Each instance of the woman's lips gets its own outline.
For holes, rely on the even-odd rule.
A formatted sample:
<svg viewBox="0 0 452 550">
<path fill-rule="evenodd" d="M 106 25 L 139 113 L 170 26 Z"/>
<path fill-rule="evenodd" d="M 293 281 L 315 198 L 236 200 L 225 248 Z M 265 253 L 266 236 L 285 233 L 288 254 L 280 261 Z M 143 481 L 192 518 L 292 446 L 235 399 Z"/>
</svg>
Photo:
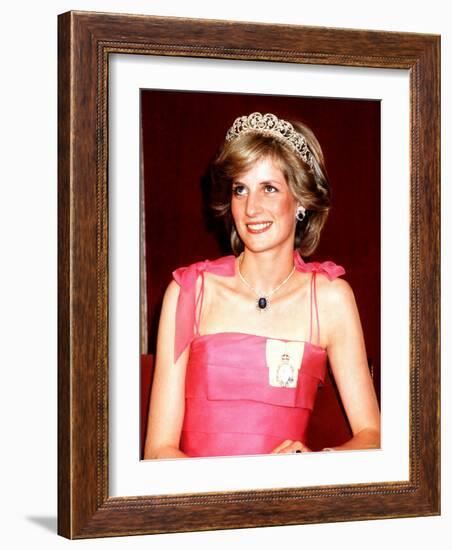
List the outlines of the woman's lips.
<svg viewBox="0 0 452 550">
<path fill-rule="evenodd" d="M 256 234 L 262 233 L 268 230 L 272 224 L 272 222 L 261 222 L 257 223 L 252 223 L 246 224 L 247 229 L 249 233 Z"/>
</svg>

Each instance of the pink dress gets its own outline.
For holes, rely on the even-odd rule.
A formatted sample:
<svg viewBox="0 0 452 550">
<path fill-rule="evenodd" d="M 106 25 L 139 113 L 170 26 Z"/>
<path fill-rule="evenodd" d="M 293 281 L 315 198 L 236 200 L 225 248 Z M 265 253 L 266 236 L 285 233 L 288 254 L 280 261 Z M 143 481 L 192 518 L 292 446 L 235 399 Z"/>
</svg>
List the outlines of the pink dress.
<svg viewBox="0 0 452 550">
<path fill-rule="evenodd" d="M 343 268 L 331 262 L 315 263 L 305 263 L 296 251 L 294 255 L 295 265 L 299 271 L 312 272 L 310 303 L 311 316 L 309 341 L 294 343 L 301 351 L 301 360 L 293 387 L 271 385 L 269 378 L 268 348 L 269 344 L 282 345 L 290 340 L 273 339 L 240 332 L 228 332 L 200 335 L 196 311 L 200 311 L 199 299 L 202 307 L 205 271 L 232 277 L 235 273 L 235 256 L 227 256 L 214 261 L 199 262 L 177 270 L 172 274 L 180 287 L 176 316 L 175 360 L 190 345 L 186 377 L 185 412 L 179 448 L 190 457 L 267 454 L 286 439 L 304 441 L 319 384 L 323 382 L 326 370 L 327 352 L 318 345 L 319 337 L 318 315 L 315 284 L 317 273 L 322 273 L 332 280 L 346 272 Z M 312 342 L 313 309 L 317 324 L 317 343 Z M 196 297 L 196 279 L 202 276 L 200 294 Z"/>
</svg>

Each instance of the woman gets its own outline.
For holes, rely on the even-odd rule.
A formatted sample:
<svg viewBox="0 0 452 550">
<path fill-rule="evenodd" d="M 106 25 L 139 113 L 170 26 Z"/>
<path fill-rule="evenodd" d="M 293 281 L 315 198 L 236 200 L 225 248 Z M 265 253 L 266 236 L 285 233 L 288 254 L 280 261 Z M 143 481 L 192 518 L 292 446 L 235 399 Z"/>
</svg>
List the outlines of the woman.
<svg viewBox="0 0 452 550">
<path fill-rule="evenodd" d="M 315 249 L 330 206 L 330 192 L 320 145 L 311 131 L 300 123 L 291 123 L 270 114 L 253 113 L 235 120 L 212 166 L 213 206 L 230 227 L 233 255 L 177 269 L 164 297 L 158 335 L 156 362 L 144 458 L 157 458 L 307 452 L 305 436 L 318 385 L 324 378 L 328 358 L 353 434 L 350 440 L 334 450 L 379 448 L 379 410 L 368 367 L 362 331 L 353 293 L 348 283 L 338 278 L 345 270 L 331 262 L 305 264 L 300 255 L 310 255 Z"/>
</svg>

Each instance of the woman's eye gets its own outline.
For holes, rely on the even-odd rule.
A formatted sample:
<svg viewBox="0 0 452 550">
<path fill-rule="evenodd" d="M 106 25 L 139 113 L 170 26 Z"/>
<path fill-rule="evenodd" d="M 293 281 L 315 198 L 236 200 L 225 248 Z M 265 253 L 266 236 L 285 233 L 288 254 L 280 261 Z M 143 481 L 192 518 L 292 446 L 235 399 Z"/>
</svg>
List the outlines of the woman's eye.
<svg viewBox="0 0 452 550">
<path fill-rule="evenodd" d="M 269 193 L 274 193 L 278 191 L 277 188 L 272 185 L 269 184 L 265 186 L 265 191 Z"/>
<path fill-rule="evenodd" d="M 244 186 L 240 185 L 237 185 L 233 186 L 233 194 L 236 196 L 241 196 L 245 194 L 246 192 L 246 190 Z"/>
</svg>

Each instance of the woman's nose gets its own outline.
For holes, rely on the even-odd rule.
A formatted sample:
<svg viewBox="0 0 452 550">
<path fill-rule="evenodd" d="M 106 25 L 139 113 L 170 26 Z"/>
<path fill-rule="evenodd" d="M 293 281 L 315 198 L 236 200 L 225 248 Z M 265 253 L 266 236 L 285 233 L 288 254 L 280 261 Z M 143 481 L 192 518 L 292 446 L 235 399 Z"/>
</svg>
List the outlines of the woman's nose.
<svg viewBox="0 0 452 550">
<path fill-rule="evenodd" d="M 260 212 L 261 208 L 260 200 L 256 193 L 250 192 L 248 195 L 246 205 L 246 215 L 249 217 L 254 217 Z"/>
</svg>

